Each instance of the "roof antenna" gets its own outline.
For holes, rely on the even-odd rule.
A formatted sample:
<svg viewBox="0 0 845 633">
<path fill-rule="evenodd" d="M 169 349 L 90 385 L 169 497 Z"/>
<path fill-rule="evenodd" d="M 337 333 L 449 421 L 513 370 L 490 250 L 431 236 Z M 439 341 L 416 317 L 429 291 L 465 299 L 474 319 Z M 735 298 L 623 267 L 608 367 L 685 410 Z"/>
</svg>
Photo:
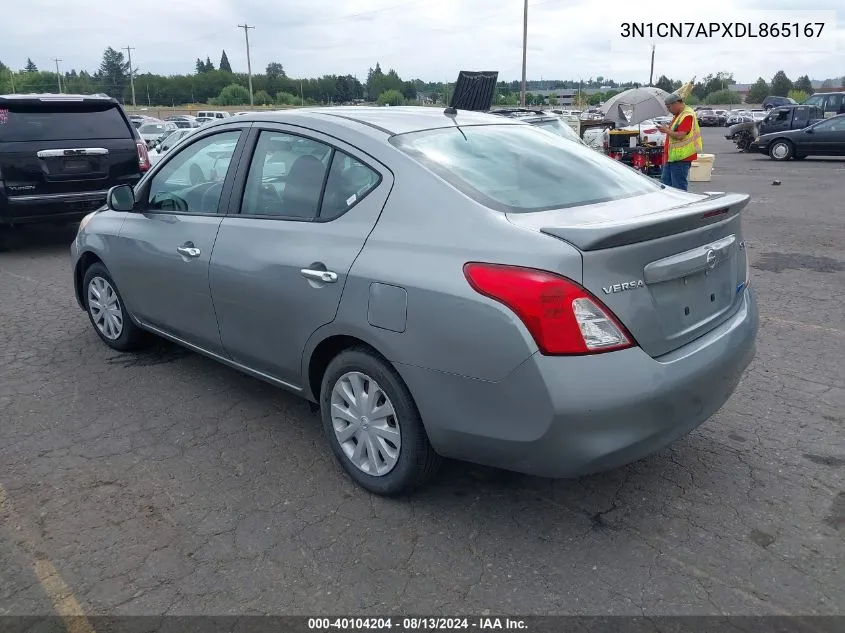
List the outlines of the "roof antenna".
<svg viewBox="0 0 845 633">
<path fill-rule="evenodd" d="M 453 122 L 455 126 L 462 135 L 467 142 L 468 140 L 463 130 L 460 127 L 455 119 L 457 112 L 456 108 L 449 106 L 444 110 L 444 114 Z"/>
</svg>

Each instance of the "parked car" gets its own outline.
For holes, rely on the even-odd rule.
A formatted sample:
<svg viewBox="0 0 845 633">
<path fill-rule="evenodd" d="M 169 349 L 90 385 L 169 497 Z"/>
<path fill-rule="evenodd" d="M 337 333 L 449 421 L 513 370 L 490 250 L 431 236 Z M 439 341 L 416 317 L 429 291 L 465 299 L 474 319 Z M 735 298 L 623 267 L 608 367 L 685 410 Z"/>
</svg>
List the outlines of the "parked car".
<svg viewBox="0 0 845 633">
<path fill-rule="evenodd" d="M 217 121 L 218 119 L 213 118 L 209 117 L 202 117 L 198 116 L 196 119 L 197 123 L 199 123 L 200 126 L 204 125 L 208 123 Z"/>
<path fill-rule="evenodd" d="M 845 92 L 830 92 L 828 93 L 818 93 L 813 95 L 803 102 L 802 105 L 810 105 L 819 107 L 822 111 L 825 118 L 845 113 Z"/>
<path fill-rule="evenodd" d="M 768 115 L 768 110 L 764 110 L 760 109 L 761 110 L 751 110 L 751 117 L 753 122 L 760 122 L 764 120 Z"/>
<path fill-rule="evenodd" d="M 665 142 L 665 134 L 660 131 L 657 126 L 659 125 L 656 120 L 646 120 L 637 125 L 633 125 L 617 128 L 622 130 L 639 131 L 640 143 L 654 143 L 662 146 Z"/>
<path fill-rule="evenodd" d="M 574 141 L 579 143 L 583 142 L 577 133 L 566 123 L 562 120 L 560 116 L 550 112 L 525 108 L 504 108 L 502 109 L 491 110 L 491 114 L 513 118 L 549 131 L 568 140 Z"/>
<path fill-rule="evenodd" d="M 774 132 L 760 135 L 751 148 L 768 155 L 774 160 L 781 161 L 792 159 L 802 159 L 808 156 L 845 156 L 845 115 L 838 115 L 830 118 L 820 120 L 805 128 Z"/>
<path fill-rule="evenodd" d="M 725 126 L 727 125 L 727 121 L 729 114 L 727 110 L 721 109 L 717 109 L 713 112 L 719 117 L 720 125 Z"/>
<path fill-rule="evenodd" d="M 200 111 L 196 114 L 197 118 L 222 119 L 228 118 L 232 116 L 230 112 L 224 111 Z"/>
<path fill-rule="evenodd" d="M 138 138 L 124 111 L 115 99 L 85 95 L 24 94 L 0 96 L 0 231 L 25 223 L 79 220 L 90 211 L 104 205 L 109 187 L 122 184 L 134 185 L 149 166 L 146 147 Z"/>
<path fill-rule="evenodd" d="M 705 110 L 701 110 L 696 113 L 700 126 L 704 127 L 721 126 L 722 124 L 722 118 L 712 110 L 707 109 Z"/>
<path fill-rule="evenodd" d="M 173 122 L 146 122 L 138 130 L 143 139 L 149 147 L 162 140 L 169 134 L 180 128 Z"/>
<path fill-rule="evenodd" d="M 355 482 L 377 494 L 401 495 L 430 478 L 442 456 L 544 476 L 563 477 L 604 470 L 638 459 L 689 433 L 725 404 L 754 354 L 758 318 L 740 222 L 748 194 L 697 194 L 667 188 L 588 148 L 509 117 L 463 111 L 451 116 L 436 108 L 350 106 L 246 115 L 197 130 L 164 157 L 136 187 L 115 187 L 108 196 L 108 208 L 86 216 L 71 247 L 75 295 L 104 344 L 118 351 L 134 349 L 152 332 L 317 403 L 332 452 Z M 186 185 L 182 175 L 215 159 L 214 177 Z M 292 162 L 281 177 L 264 175 L 277 154 Z"/>
<path fill-rule="evenodd" d="M 763 110 L 768 110 L 774 107 L 791 105 L 795 105 L 798 103 L 793 99 L 788 97 L 778 96 L 769 96 L 764 99 L 762 106 Z"/>
<path fill-rule="evenodd" d="M 730 126 L 742 123 L 751 122 L 754 120 L 749 110 L 735 110 L 730 112 L 726 122 L 726 125 Z"/>
<path fill-rule="evenodd" d="M 200 127 L 200 124 L 197 122 L 196 117 L 189 115 L 171 115 L 165 121 L 174 123 L 179 129 L 193 128 Z"/>
<path fill-rule="evenodd" d="M 153 165 L 157 163 L 163 155 L 179 142 L 179 141 L 192 133 L 197 128 L 180 128 L 170 134 L 153 148 L 149 152 L 150 164 Z"/>
</svg>

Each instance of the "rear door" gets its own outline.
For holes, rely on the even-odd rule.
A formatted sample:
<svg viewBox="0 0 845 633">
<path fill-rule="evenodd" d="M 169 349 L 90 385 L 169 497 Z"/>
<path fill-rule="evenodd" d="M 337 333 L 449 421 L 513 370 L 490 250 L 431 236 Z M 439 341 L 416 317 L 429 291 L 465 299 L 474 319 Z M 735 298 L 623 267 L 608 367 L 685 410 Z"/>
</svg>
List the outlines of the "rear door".
<svg viewBox="0 0 845 633">
<path fill-rule="evenodd" d="M 109 187 L 120 184 L 135 184 L 140 178 L 138 155 L 134 135 L 118 104 L 104 100 L 66 100 L 57 98 L 20 101 L 9 99 L 0 103 L 0 170 L 9 199 L 21 196 L 56 196 L 67 194 L 102 192 L 104 196 Z"/>
<path fill-rule="evenodd" d="M 224 349 L 234 361 L 297 387 L 301 385 L 301 363 L 304 347 L 314 331 L 335 318 L 348 272 L 377 221 L 392 186 L 392 176 L 388 170 L 358 150 L 317 132 L 283 126 L 268 126 L 252 131 L 256 137 L 252 156 L 244 155 L 229 214 L 222 222 L 211 259 L 209 279 Z"/>
</svg>

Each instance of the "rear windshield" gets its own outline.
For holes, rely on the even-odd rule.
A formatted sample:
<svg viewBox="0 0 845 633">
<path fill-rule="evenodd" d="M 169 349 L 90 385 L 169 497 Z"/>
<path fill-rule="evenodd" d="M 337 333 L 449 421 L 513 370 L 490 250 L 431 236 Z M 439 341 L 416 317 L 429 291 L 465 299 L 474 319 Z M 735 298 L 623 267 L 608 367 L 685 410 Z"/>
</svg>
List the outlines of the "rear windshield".
<svg viewBox="0 0 845 633">
<path fill-rule="evenodd" d="M 93 110 L 89 108 L 57 107 L 55 103 L 47 106 L 40 104 L 13 104 L 9 106 L 0 104 L 0 142 L 51 141 L 79 140 L 84 139 L 110 139 L 125 138 L 131 136 L 129 129 L 117 107 Z"/>
<path fill-rule="evenodd" d="M 528 212 L 590 204 L 645 194 L 660 189 L 654 181 L 582 144 L 569 141 L 562 137 L 529 125 L 496 125 L 454 127 L 399 135 L 390 138 L 392 143 L 466 195 L 486 206 L 504 212 Z"/>
</svg>

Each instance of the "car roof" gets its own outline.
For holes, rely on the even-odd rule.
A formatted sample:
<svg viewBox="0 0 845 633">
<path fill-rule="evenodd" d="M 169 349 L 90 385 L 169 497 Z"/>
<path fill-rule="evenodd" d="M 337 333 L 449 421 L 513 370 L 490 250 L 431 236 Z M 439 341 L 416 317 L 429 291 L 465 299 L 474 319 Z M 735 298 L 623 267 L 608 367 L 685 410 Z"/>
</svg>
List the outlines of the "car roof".
<svg viewBox="0 0 845 633">
<path fill-rule="evenodd" d="M 5 102 L 15 103 L 54 102 L 71 102 L 118 103 L 117 99 L 104 95 L 61 94 L 49 93 L 43 93 L 41 94 L 12 94 L 0 95 L 0 103 Z"/>
<path fill-rule="evenodd" d="M 520 120 L 473 111 L 457 110 L 455 115 L 446 116 L 444 108 L 416 106 L 382 107 L 360 106 L 330 106 L 322 107 L 293 109 L 246 114 L 238 117 L 237 122 L 253 120 L 298 123 L 331 121 L 342 126 L 350 126 L 356 124 L 367 127 L 371 132 L 380 132 L 387 135 L 393 135 L 463 125 L 518 124 Z"/>
</svg>

